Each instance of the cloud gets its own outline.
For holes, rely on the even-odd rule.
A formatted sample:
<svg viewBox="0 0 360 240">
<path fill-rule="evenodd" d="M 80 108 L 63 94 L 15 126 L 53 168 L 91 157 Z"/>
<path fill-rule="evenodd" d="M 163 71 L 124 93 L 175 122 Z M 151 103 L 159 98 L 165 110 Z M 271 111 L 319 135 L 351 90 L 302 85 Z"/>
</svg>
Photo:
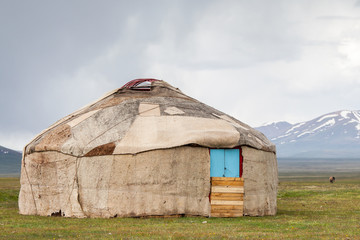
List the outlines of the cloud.
<svg viewBox="0 0 360 240">
<path fill-rule="evenodd" d="M 35 134 L 31 132 L 21 131 L 14 131 L 10 133 L 5 133 L 1 132 L 0 135 L 0 145 L 14 150 L 21 151 L 22 151 L 26 144 L 29 143 L 30 140 L 34 138 Z"/>
<path fill-rule="evenodd" d="M 354 101 L 360 93 L 359 84 L 359 44 L 360 10 L 354 1 L 235 1 L 126 1 L 52 1 L 36 0 L 29 2 L 14 0 L 0 2 L 0 26 L 2 30 L 0 40 L 0 106 L 3 114 L 0 120 L 0 133 L 5 137 L 17 132 L 20 139 L 26 139 L 25 135 L 36 134 L 59 119 L 134 78 L 151 77 L 162 79 L 179 88 L 185 93 L 236 117 L 253 126 L 266 122 L 281 120 L 296 122 L 306 120 L 324 113 L 347 108 L 359 109 L 359 105 Z"/>
</svg>

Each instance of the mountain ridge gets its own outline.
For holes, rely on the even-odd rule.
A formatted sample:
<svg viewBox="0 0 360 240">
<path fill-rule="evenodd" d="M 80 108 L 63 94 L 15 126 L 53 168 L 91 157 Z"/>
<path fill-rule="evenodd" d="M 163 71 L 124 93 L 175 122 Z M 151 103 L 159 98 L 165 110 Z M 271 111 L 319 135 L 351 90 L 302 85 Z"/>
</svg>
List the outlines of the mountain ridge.
<svg viewBox="0 0 360 240">
<path fill-rule="evenodd" d="M 316 157 L 337 158 L 341 157 L 348 158 L 360 158 L 360 110 L 341 110 L 325 114 L 311 120 L 294 124 L 282 121 L 263 125 L 262 126 L 254 128 L 264 133 L 277 147 L 277 155 L 280 157 Z"/>
</svg>

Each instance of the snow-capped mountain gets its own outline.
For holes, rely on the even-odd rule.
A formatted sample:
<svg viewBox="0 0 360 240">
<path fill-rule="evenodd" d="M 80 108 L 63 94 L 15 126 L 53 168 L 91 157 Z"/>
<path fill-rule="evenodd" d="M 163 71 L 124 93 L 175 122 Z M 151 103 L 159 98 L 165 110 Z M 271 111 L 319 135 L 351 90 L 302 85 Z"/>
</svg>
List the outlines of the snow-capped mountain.
<svg viewBox="0 0 360 240">
<path fill-rule="evenodd" d="M 20 152 L 7 148 L 0 146 L 0 174 L 13 174 L 20 173 L 20 169 L 21 163 L 22 154 Z"/>
<path fill-rule="evenodd" d="M 350 111 L 344 110 L 326 114 L 312 120 L 295 124 L 291 124 L 286 122 L 280 122 L 268 124 L 255 129 L 257 129 L 265 134 L 277 147 L 277 153 L 279 157 L 332 157 L 337 158 L 341 157 L 346 158 L 352 157 L 356 158 L 360 158 L 360 111 Z"/>
<path fill-rule="evenodd" d="M 257 130 L 258 130 L 267 136 L 267 138 L 271 139 L 275 138 L 279 136 L 292 127 L 293 125 L 287 122 L 283 121 L 279 122 L 268 123 L 263 126 L 257 128 Z"/>
</svg>

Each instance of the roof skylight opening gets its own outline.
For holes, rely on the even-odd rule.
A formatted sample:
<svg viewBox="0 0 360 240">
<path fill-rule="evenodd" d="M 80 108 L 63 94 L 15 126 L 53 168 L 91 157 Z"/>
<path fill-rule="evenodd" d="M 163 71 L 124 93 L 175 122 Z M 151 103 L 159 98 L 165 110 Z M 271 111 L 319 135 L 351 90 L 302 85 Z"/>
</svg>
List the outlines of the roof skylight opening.
<svg viewBox="0 0 360 240">
<path fill-rule="evenodd" d="M 151 82 L 141 82 L 140 84 L 132 86 L 131 89 L 140 90 L 150 90 L 151 86 Z"/>
<path fill-rule="evenodd" d="M 129 82 L 122 87 L 122 89 L 127 88 L 132 90 L 149 91 L 151 90 L 151 86 L 152 82 L 156 81 L 160 81 L 156 79 L 136 79 Z"/>
</svg>

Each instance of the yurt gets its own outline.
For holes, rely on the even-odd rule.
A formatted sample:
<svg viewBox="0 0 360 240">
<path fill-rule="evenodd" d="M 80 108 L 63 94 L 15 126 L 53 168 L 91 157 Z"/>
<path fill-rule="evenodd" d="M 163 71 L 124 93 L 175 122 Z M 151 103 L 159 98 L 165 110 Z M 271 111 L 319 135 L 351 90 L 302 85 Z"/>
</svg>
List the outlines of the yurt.
<svg viewBox="0 0 360 240">
<path fill-rule="evenodd" d="M 21 188 L 19 196 L 19 214 L 31 215 L 77 217 L 100 217 L 104 218 L 117 217 L 169 216 L 195 215 L 210 217 L 230 217 L 276 215 L 277 206 L 277 192 L 278 178 L 276 152 L 275 146 L 261 133 L 232 117 L 184 94 L 178 89 L 161 80 L 151 79 L 136 79 L 106 95 L 99 100 L 65 117 L 40 133 L 24 148 L 21 173 Z"/>
</svg>

